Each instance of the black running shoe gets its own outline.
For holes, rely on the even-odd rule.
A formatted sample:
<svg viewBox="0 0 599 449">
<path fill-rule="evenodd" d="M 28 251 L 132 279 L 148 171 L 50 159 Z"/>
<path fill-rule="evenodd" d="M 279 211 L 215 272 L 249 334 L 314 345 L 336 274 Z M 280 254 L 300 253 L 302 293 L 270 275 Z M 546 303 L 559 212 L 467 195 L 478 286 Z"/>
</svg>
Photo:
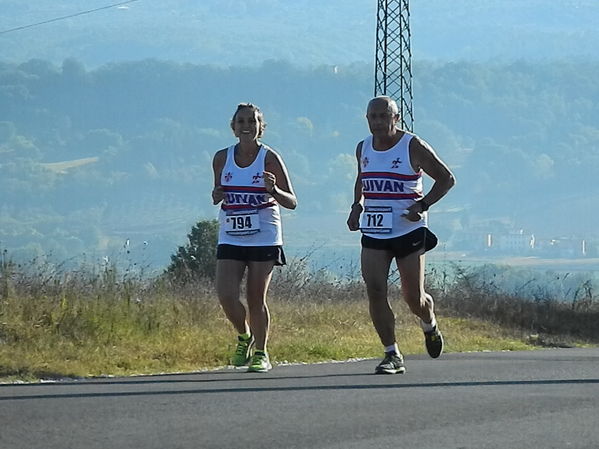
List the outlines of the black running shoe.
<svg viewBox="0 0 599 449">
<path fill-rule="evenodd" d="M 433 330 L 428 332 L 424 332 L 425 339 L 425 343 L 428 354 L 433 358 L 438 358 L 442 354 L 444 345 L 443 336 L 436 325 Z"/>
<path fill-rule="evenodd" d="M 377 366 L 375 370 L 375 374 L 402 374 L 406 371 L 402 355 L 398 354 L 394 353 L 386 353 L 384 358 L 381 363 Z"/>
</svg>

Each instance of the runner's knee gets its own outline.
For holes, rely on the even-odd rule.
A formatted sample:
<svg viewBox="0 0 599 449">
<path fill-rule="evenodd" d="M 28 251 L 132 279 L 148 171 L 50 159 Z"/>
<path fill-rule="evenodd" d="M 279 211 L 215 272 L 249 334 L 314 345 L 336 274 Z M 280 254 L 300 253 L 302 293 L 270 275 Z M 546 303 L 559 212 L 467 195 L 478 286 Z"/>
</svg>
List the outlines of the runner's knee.
<svg viewBox="0 0 599 449">
<path fill-rule="evenodd" d="M 371 301 L 376 300 L 387 300 L 387 286 L 383 284 L 377 283 L 367 283 L 366 287 L 367 291 L 368 297 Z"/>
</svg>

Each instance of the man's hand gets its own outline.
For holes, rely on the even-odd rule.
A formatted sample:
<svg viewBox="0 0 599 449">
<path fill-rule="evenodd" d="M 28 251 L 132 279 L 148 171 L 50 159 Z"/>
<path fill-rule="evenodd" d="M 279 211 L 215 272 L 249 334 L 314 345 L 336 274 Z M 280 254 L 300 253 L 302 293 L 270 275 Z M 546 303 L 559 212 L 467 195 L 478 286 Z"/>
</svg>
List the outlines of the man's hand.
<svg viewBox="0 0 599 449">
<path fill-rule="evenodd" d="M 415 222 L 416 222 L 422 219 L 422 209 L 421 205 L 417 202 L 411 205 L 411 206 L 404 210 L 401 216 L 410 221 Z"/>
<path fill-rule="evenodd" d="M 347 224 L 350 231 L 356 231 L 360 229 L 359 223 L 360 217 L 360 215 L 363 209 L 361 205 L 359 204 L 354 204 L 351 209 L 351 211 L 347 221 Z"/>
</svg>

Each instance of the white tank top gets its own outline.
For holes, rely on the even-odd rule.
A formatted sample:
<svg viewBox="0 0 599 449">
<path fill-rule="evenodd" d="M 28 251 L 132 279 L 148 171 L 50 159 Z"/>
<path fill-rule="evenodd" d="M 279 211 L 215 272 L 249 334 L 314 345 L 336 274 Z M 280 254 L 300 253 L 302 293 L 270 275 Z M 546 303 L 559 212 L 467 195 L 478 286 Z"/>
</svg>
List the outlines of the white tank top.
<svg viewBox="0 0 599 449">
<path fill-rule="evenodd" d="M 362 145 L 360 158 L 361 166 L 361 178 L 363 195 L 365 200 L 361 223 L 361 230 L 363 234 L 373 238 L 384 239 L 397 237 L 408 233 L 418 228 L 427 226 L 427 216 L 425 212 L 421 220 L 413 222 L 402 217 L 403 211 L 417 200 L 423 197 L 422 172 L 417 173 L 413 170 L 410 159 L 409 144 L 415 135 L 405 132 L 397 144 L 388 150 L 378 151 L 373 148 L 371 135 L 365 138 Z"/>
<path fill-rule="evenodd" d="M 236 145 L 232 145 L 227 150 L 226 161 L 221 174 L 221 182 L 225 195 L 219 214 L 219 234 L 218 243 L 242 246 L 271 246 L 283 244 L 279 203 L 266 191 L 263 176 L 267 149 L 263 144 L 259 149 L 255 159 L 248 167 L 240 167 L 236 164 L 234 155 Z"/>
</svg>

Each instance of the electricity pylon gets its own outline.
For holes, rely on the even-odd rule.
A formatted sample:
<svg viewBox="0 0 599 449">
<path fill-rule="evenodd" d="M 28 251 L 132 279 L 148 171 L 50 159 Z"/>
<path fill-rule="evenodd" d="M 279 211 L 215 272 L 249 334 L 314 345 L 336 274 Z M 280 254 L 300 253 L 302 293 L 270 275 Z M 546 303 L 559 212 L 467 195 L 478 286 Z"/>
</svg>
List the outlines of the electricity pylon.
<svg viewBox="0 0 599 449">
<path fill-rule="evenodd" d="M 378 0 L 376 43 L 375 81 L 375 96 L 386 95 L 396 100 L 401 116 L 402 129 L 413 131 L 412 84 L 412 75 L 409 18 L 409 0 Z"/>
</svg>

